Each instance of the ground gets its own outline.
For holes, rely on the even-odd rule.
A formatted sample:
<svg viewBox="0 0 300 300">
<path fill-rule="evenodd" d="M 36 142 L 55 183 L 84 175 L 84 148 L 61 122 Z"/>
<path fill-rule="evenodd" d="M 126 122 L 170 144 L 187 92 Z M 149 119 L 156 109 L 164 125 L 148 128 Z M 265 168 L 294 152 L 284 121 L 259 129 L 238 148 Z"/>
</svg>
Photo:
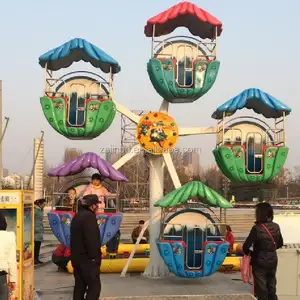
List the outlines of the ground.
<svg viewBox="0 0 300 300">
<path fill-rule="evenodd" d="M 102 288 L 101 296 L 104 297 L 131 296 L 175 295 L 187 295 L 230 294 L 245 294 L 251 292 L 251 287 L 239 281 L 240 277 L 240 273 L 228 274 L 217 273 L 210 277 L 199 279 L 182 279 L 172 276 L 162 279 L 151 279 L 145 278 L 140 275 L 130 275 L 125 278 L 121 278 L 119 274 L 101 274 Z M 35 276 L 35 287 L 37 292 L 41 299 L 45 300 L 72 299 L 72 293 L 74 281 L 71 274 L 57 272 L 57 267 L 50 263 L 36 269 Z M 239 296 L 239 300 L 243 299 Z"/>
</svg>

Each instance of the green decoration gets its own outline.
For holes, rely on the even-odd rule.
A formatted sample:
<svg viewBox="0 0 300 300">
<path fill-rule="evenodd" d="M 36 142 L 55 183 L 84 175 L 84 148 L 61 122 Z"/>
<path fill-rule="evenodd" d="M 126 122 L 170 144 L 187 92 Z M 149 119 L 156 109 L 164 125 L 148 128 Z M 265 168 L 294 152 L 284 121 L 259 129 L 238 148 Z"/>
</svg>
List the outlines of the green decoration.
<svg viewBox="0 0 300 300">
<path fill-rule="evenodd" d="M 154 207 L 174 207 L 178 206 L 183 205 L 192 197 L 199 197 L 202 202 L 211 206 L 223 208 L 232 208 L 232 205 L 222 196 L 212 189 L 200 182 L 192 181 L 175 190 L 171 192 L 155 203 Z"/>
<path fill-rule="evenodd" d="M 176 82 L 175 77 L 175 72 L 176 70 L 173 66 L 174 62 L 170 59 L 160 60 L 152 57 L 148 63 L 147 68 L 150 79 L 157 93 L 161 95 L 162 98 L 172 103 L 187 103 L 196 101 L 210 90 L 214 83 L 218 74 L 220 62 L 216 60 L 211 62 L 208 62 L 200 60 L 194 64 L 193 74 L 194 78 L 194 83 L 192 87 L 179 87 Z"/>
<path fill-rule="evenodd" d="M 263 169 L 261 174 L 247 174 L 246 169 L 246 165 L 245 152 L 244 147 L 238 146 L 231 148 L 225 146 L 221 146 L 213 150 L 213 152 L 217 164 L 224 175 L 233 182 L 245 182 L 250 183 L 267 182 L 277 176 L 284 165 L 288 154 L 289 149 L 286 147 L 268 147 L 264 150 L 263 157 Z"/>
<path fill-rule="evenodd" d="M 83 126 L 75 126 L 69 125 L 67 118 L 68 114 L 68 98 L 55 98 L 53 99 L 45 96 L 40 98 L 41 103 L 44 114 L 50 125 L 60 134 L 70 139 L 76 139 L 89 140 L 98 136 L 109 128 L 115 118 L 116 112 L 116 107 L 113 101 L 109 100 L 99 101 L 101 100 L 90 100 L 85 111 L 85 121 Z"/>
</svg>

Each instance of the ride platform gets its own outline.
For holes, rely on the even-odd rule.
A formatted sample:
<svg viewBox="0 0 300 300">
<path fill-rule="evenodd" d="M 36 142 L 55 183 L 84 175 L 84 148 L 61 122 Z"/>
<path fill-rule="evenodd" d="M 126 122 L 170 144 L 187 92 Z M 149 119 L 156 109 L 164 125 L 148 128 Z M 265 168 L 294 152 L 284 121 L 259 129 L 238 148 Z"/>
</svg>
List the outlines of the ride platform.
<svg viewBox="0 0 300 300">
<path fill-rule="evenodd" d="M 243 283 L 239 281 L 240 277 L 240 273 L 230 274 L 215 273 L 213 276 L 190 280 L 173 276 L 157 279 L 149 279 L 144 277 L 139 274 L 133 274 L 121 279 L 119 274 L 101 274 L 102 288 L 101 299 L 113 299 L 117 300 L 126 299 L 151 299 L 155 300 L 170 299 L 191 299 L 200 300 L 204 299 L 211 300 L 225 299 L 230 300 L 252 300 L 251 296 L 244 296 L 251 293 L 251 286 Z M 74 277 L 69 274 L 57 272 L 57 267 L 52 264 L 48 264 L 35 270 L 35 285 L 38 295 L 44 300 L 72 299 L 72 294 L 74 283 Z M 224 298 L 220 298 L 220 295 L 224 295 Z"/>
</svg>

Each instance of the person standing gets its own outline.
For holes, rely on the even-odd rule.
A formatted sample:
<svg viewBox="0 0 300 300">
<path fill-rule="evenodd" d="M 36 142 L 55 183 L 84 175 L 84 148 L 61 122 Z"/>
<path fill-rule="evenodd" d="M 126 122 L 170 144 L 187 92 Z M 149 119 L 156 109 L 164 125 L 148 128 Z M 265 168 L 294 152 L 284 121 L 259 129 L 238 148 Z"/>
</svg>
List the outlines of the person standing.
<svg viewBox="0 0 300 300">
<path fill-rule="evenodd" d="M 142 230 L 145 223 L 144 220 L 140 220 L 139 223 L 139 225 L 135 228 L 133 230 L 131 235 L 133 243 L 135 244 Z M 143 236 L 140 241 L 140 244 L 147 244 L 149 240 L 149 232 L 147 228 L 144 232 Z"/>
<path fill-rule="evenodd" d="M 60 244 L 53 253 L 52 256 L 52 262 L 56 265 L 58 266 L 58 270 L 59 272 L 63 271 L 67 271 L 67 265 L 70 260 L 70 257 L 67 255 L 69 251 L 70 252 L 68 248 L 62 244 Z"/>
<path fill-rule="evenodd" d="M 9 291 L 13 291 L 16 287 L 17 275 L 17 271 L 16 248 L 16 237 L 14 232 L 10 232 L 6 231 L 7 227 L 7 223 L 5 218 L 0 210 L 0 241 L 1 239 L 0 248 L 0 299 L 5 300 L 9 299 Z"/>
<path fill-rule="evenodd" d="M 73 300 L 98 300 L 100 296 L 101 288 L 100 274 L 101 258 L 101 248 L 100 233 L 96 217 L 96 213 L 98 209 L 99 201 L 98 196 L 94 194 L 90 194 L 85 196 L 82 198 L 80 208 L 78 212 L 71 221 L 71 235 L 70 240 L 71 260 L 74 272 L 75 283 L 73 295 Z"/>
<path fill-rule="evenodd" d="M 43 210 L 45 206 L 46 200 L 44 199 L 39 199 L 34 202 L 34 264 L 36 265 L 44 263 L 39 259 L 40 253 L 41 244 L 43 241 L 44 230 L 43 221 L 44 214 Z"/>
<path fill-rule="evenodd" d="M 230 245 L 229 248 L 228 254 L 229 256 L 232 255 L 234 246 L 235 240 L 234 236 L 232 232 L 231 226 L 227 225 L 226 226 L 226 231 L 225 242 L 226 240 L 229 244 Z"/>
<path fill-rule="evenodd" d="M 276 273 L 278 262 L 276 250 L 283 246 L 283 240 L 279 225 L 273 222 L 274 215 L 272 206 L 267 202 L 256 204 L 256 221 L 252 229 L 243 246 L 244 255 L 251 255 L 251 261 L 254 284 L 254 291 L 255 295 L 258 300 L 277 300 L 278 298 L 276 294 Z M 249 250 L 253 247 L 253 251 Z"/>
</svg>

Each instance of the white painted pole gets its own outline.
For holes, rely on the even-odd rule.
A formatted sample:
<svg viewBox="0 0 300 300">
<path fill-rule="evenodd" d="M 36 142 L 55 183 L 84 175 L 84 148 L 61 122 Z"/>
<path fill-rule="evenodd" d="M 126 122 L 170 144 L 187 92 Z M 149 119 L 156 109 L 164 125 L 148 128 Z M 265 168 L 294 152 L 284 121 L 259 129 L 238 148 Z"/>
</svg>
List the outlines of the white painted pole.
<svg viewBox="0 0 300 300">
<path fill-rule="evenodd" d="M 2 143 L 1 141 L 0 150 L 0 189 L 2 189 L 3 170 L 2 153 L 3 145 L 2 147 Z M 0 132 L 2 135 L 2 80 L 0 80 Z"/>
<path fill-rule="evenodd" d="M 137 248 L 144 234 L 144 233 L 149 226 L 150 219 L 147 221 L 146 221 L 141 231 L 135 244 L 127 261 L 126 264 L 123 269 L 121 273 L 121 277 L 125 277 L 130 264 L 132 259 L 134 256 Z M 160 216 L 160 211 L 158 214 L 153 217 L 154 220 Z"/>
<path fill-rule="evenodd" d="M 150 204 L 149 202 L 150 210 L 149 230 L 150 240 L 150 259 L 149 264 L 144 272 L 144 276 L 150 277 L 154 278 L 167 276 L 169 272 L 159 253 L 156 242 L 160 235 L 161 217 L 160 218 L 161 208 L 154 207 L 154 204 L 163 197 L 164 185 L 164 168 L 163 157 L 159 156 L 151 155 L 149 158 L 150 177 L 149 178 Z M 159 215 L 159 218 L 152 218 L 157 215 Z"/>
</svg>

